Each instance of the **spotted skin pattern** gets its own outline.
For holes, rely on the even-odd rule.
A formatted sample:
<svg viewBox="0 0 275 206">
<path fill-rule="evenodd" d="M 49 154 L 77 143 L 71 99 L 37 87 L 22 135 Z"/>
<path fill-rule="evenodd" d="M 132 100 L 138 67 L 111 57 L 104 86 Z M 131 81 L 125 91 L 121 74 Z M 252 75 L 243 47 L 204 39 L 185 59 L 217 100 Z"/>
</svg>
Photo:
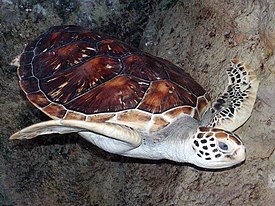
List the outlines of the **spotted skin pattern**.
<svg viewBox="0 0 275 206">
<path fill-rule="evenodd" d="M 239 127 L 244 123 L 244 119 L 248 119 L 252 111 L 255 100 L 259 82 L 257 81 L 256 76 L 253 70 L 247 65 L 245 65 L 238 60 L 234 59 L 231 62 L 231 67 L 227 70 L 228 78 L 228 85 L 225 91 L 216 101 L 210 111 L 215 115 L 207 126 L 213 127 L 217 127 L 222 128 L 229 131 L 233 131 Z"/>
<path fill-rule="evenodd" d="M 195 135 L 195 137 L 193 141 L 193 149 L 198 157 L 202 158 L 207 161 L 216 160 L 220 158 L 230 158 L 234 157 L 234 154 L 231 154 L 234 147 L 233 146 L 235 142 L 238 145 L 242 145 L 242 142 L 240 138 L 235 134 L 220 129 L 205 127 L 200 127 Z"/>
</svg>

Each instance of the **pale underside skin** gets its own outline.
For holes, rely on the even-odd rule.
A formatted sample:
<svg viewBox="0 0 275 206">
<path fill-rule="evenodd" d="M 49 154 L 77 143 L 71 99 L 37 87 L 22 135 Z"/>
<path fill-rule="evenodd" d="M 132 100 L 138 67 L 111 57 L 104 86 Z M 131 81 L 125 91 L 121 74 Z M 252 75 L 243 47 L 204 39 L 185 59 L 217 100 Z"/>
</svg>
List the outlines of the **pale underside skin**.
<svg viewBox="0 0 275 206">
<path fill-rule="evenodd" d="M 88 122 L 77 120 L 61 120 L 57 119 L 36 124 L 26 128 L 12 135 L 10 139 L 30 139 L 39 135 L 55 133 L 68 133 L 77 132 L 88 141 L 109 152 L 126 156 L 151 159 L 168 159 L 179 162 L 188 162 L 204 168 L 224 168 L 229 167 L 244 161 L 245 157 L 245 149 L 240 139 L 235 135 L 230 132 L 215 129 L 211 129 L 212 126 L 233 131 L 243 124 L 247 120 L 251 114 L 255 99 L 258 86 L 258 82 L 252 69 L 240 64 L 238 60 L 232 60 L 232 70 L 228 72 L 229 78 L 229 85 L 224 94 L 216 101 L 225 100 L 213 107 L 214 113 L 209 109 L 203 117 L 202 123 L 188 115 L 182 115 L 176 120 L 160 130 L 151 132 L 147 130 L 135 129 L 124 125 L 118 124 L 121 122 Z M 234 108 L 233 112 L 227 108 L 231 106 L 230 102 L 240 102 Z M 227 115 L 223 110 L 229 110 L 231 113 Z M 200 127 L 209 124 L 209 128 Z M 243 101 L 238 101 L 241 95 Z M 232 83 L 232 75 L 235 79 Z M 238 71 L 241 66 L 243 70 Z M 237 74 L 242 72 L 242 76 Z M 225 94 L 230 92 L 230 95 Z M 233 69 L 237 68 L 237 71 Z"/>
</svg>

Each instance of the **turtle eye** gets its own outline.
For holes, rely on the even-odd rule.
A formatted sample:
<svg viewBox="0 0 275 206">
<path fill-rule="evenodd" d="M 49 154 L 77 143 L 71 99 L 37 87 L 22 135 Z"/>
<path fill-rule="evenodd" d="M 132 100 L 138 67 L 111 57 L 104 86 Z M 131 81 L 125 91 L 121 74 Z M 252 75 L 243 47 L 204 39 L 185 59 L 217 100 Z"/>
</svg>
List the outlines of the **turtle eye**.
<svg viewBox="0 0 275 206">
<path fill-rule="evenodd" d="M 227 144 L 223 142 L 219 142 L 219 147 L 221 150 L 228 151 L 228 149 L 229 149 Z"/>
<path fill-rule="evenodd" d="M 232 152 L 233 148 L 234 150 L 234 145 L 232 145 L 232 143 L 228 141 L 224 140 L 225 141 L 218 141 L 218 149 L 222 152 L 228 153 Z"/>
</svg>

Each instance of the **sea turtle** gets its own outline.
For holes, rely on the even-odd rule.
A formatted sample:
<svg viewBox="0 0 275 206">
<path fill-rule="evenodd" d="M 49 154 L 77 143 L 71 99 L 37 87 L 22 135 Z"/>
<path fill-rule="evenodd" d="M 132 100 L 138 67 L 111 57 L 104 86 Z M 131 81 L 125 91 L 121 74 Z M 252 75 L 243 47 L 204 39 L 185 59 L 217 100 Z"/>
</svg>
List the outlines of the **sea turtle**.
<svg viewBox="0 0 275 206">
<path fill-rule="evenodd" d="M 242 125 L 250 116 L 255 102 L 258 84 L 254 70 L 236 59 L 231 60 L 231 66 L 227 71 L 229 82 L 225 91 L 211 106 L 209 95 L 186 71 L 161 58 L 145 53 L 109 36 L 100 34 L 83 27 L 75 26 L 54 26 L 26 46 L 20 58 L 20 64 L 18 71 L 21 87 L 30 102 L 54 120 L 42 122 L 28 127 L 12 135 L 10 139 L 30 139 L 40 135 L 54 133 L 69 133 L 76 132 L 90 142 L 109 152 L 131 157 L 151 159 L 167 159 L 179 162 L 187 162 L 203 168 L 226 168 L 245 161 L 245 148 L 240 138 L 232 132 Z"/>
</svg>

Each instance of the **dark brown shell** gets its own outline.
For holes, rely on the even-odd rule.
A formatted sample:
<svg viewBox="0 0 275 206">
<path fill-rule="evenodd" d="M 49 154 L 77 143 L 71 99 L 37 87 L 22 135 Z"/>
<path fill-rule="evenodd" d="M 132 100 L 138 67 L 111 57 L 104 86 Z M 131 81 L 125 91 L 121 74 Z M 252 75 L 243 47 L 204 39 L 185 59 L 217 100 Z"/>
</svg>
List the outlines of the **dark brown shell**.
<svg viewBox="0 0 275 206">
<path fill-rule="evenodd" d="M 136 49 L 111 37 L 99 34 L 88 29 L 76 26 L 60 26 L 53 27 L 26 46 L 21 56 L 18 72 L 21 87 L 31 102 L 37 107 L 52 118 L 75 119 L 90 121 L 112 121 L 144 129 L 150 120 L 154 122 L 148 130 L 156 130 L 167 125 L 181 115 L 186 114 L 199 119 L 207 107 L 209 98 L 203 88 L 183 70 L 167 61 Z M 138 124 L 143 126 L 136 126 L 132 124 Z"/>
</svg>

